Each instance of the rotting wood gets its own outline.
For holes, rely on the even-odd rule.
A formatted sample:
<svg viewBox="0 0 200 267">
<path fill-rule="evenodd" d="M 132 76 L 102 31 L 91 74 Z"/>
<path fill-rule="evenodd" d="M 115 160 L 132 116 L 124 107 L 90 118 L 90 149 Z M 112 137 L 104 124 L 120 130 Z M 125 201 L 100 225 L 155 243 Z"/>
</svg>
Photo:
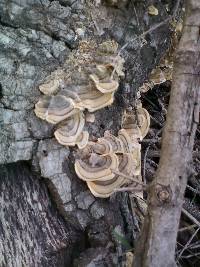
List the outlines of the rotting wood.
<svg viewBox="0 0 200 267">
<path fill-rule="evenodd" d="M 150 267 L 176 266 L 174 256 L 176 240 L 184 194 L 188 178 L 191 173 L 190 165 L 192 158 L 192 151 L 194 142 L 194 138 L 198 121 L 200 90 L 199 91 L 200 81 L 199 73 L 200 69 L 200 44 L 199 39 L 200 17 L 200 4 L 199 0 L 188 0 L 186 3 L 186 17 L 184 23 L 184 27 L 183 34 L 176 53 L 175 62 L 169 108 L 168 109 L 167 120 L 163 135 L 160 163 L 153 182 L 149 192 L 148 203 L 148 208 L 140 238 L 138 239 L 135 252 L 135 257 L 133 265 L 137 267 L 152 266 Z M 158 182 L 160 186 L 158 189 Z"/>
</svg>

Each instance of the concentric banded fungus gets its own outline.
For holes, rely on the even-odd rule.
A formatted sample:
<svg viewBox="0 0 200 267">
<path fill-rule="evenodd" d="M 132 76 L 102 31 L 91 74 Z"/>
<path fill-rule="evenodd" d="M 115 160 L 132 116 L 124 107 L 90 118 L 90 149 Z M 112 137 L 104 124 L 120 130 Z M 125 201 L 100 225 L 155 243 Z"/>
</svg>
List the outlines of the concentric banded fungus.
<svg viewBox="0 0 200 267">
<path fill-rule="evenodd" d="M 93 151 L 98 154 L 102 154 L 117 153 L 126 153 L 125 149 L 124 148 L 123 142 L 118 138 L 113 135 L 108 131 L 105 131 L 104 136 L 104 137 L 98 139 L 96 143 L 92 143 L 92 145 L 91 146 Z"/>
<path fill-rule="evenodd" d="M 79 112 L 79 110 L 75 108 L 75 105 L 72 99 L 66 97 L 61 95 L 57 95 L 55 96 L 44 96 L 36 103 L 35 107 L 35 111 L 36 115 L 42 119 L 54 124 L 58 123 L 78 112 Z"/>
<path fill-rule="evenodd" d="M 62 123 L 61 124 L 54 134 L 59 143 L 66 146 L 73 146 L 77 144 L 82 141 L 81 135 L 84 127 L 85 121 L 85 120 L 84 116 L 82 112 L 80 112 L 72 116 Z"/>
<path fill-rule="evenodd" d="M 131 112 L 132 113 L 125 112 L 125 113 L 122 120 L 122 126 L 126 131 L 130 137 L 132 142 L 136 143 L 139 141 L 137 140 L 142 140 L 142 137 L 141 132 L 137 124 L 138 124 L 137 120 L 137 116 L 136 116 Z"/>
<path fill-rule="evenodd" d="M 118 188 L 124 184 L 130 182 L 130 181 L 123 177 L 118 175 L 115 175 L 113 178 L 105 181 L 87 181 L 87 184 L 93 195 L 97 197 L 105 198 L 109 197 L 113 193 L 116 188 Z M 119 163 L 119 171 L 124 174 L 131 176 L 133 173 L 133 169 L 134 171 L 133 165 L 135 164 L 135 160 L 134 160 L 132 155 L 130 154 L 121 154 L 123 155 L 118 155 Z"/>
<path fill-rule="evenodd" d="M 40 91 L 46 95 L 51 95 L 55 93 L 57 90 L 58 92 L 59 86 L 59 81 L 57 80 L 51 80 L 47 83 L 45 83 L 39 86 Z"/>
<path fill-rule="evenodd" d="M 82 180 L 87 181 L 94 181 L 98 180 L 102 181 L 106 181 L 113 178 L 115 176 L 112 172 L 111 170 L 113 169 L 117 169 L 118 165 L 118 159 L 116 155 L 114 154 L 103 155 L 91 154 L 89 158 L 85 159 L 76 160 L 75 165 L 75 170 L 77 174 Z"/>
<path fill-rule="evenodd" d="M 84 108 L 89 110 L 87 111 L 93 112 L 107 106 L 112 104 L 113 103 L 114 95 L 113 93 L 109 93 L 105 94 L 102 93 L 96 89 L 95 88 L 91 89 L 91 87 L 85 87 L 85 90 L 81 89 L 83 90 L 79 92 L 79 96 L 81 100 L 81 102 L 77 103 L 76 106 L 80 108 Z"/>
<path fill-rule="evenodd" d="M 121 141 L 123 145 L 123 151 L 125 151 L 125 153 L 132 153 L 133 149 L 133 144 L 131 138 L 125 129 L 121 129 L 120 131 L 119 129 L 118 136 L 118 137 Z"/>
<path fill-rule="evenodd" d="M 87 144 L 89 139 L 89 133 L 87 131 L 83 131 L 79 136 L 77 140 L 77 141 L 76 145 L 77 144 L 79 149 L 83 149 Z"/>
<path fill-rule="evenodd" d="M 138 113 L 136 114 L 130 113 L 132 114 L 125 113 L 123 120 L 123 124 L 122 125 L 123 127 L 131 137 L 133 139 L 143 139 L 146 135 L 149 129 L 150 125 L 150 118 L 149 114 L 147 110 L 139 106 L 136 112 Z"/>
<path fill-rule="evenodd" d="M 130 176 L 136 175 L 140 178 L 141 170 L 141 146 L 137 140 L 145 136 L 149 127 L 149 119 L 148 112 L 141 107 L 138 108 L 137 117 L 132 114 L 127 116 L 122 125 L 123 129 L 120 130 L 117 137 L 106 131 L 103 137 L 94 142 L 89 142 L 89 133 L 84 129 L 86 121 L 90 123 L 94 122 L 95 116 L 88 113 L 84 116 L 83 112 L 86 108 L 90 113 L 112 104 L 114 99 L 114 94 L 119 85 L 119 78 L 124 75 L 123 69 L 124 59 L 117 53 L 118 46 L 116 42 L 112 41 L 106 41 L 98 46 L 95 42 L 87 41 L 82 41 L 77 51 L 73 51 L 62 69 L 60 68 L 47 77 L 45 83 L 39 86 L 40 91 L 45 94 L 38 102 L 35 106 L 35 114 L 42 119 L 54 124 L 59 123 L 54 134 L 59 143 L 66 146 L 73 146 L 77 145 L 79 149 L 80 159 L 75 160 L 75 170 L 79 178 L 87 182 L 88 186 L 93 194 L 98 197 L 109 197 L 116 189 L 124 184 L 129 182 L 122 174 Z M 122 172 L 121 176 L 116 174 L 116 171 Z"/>
<path fill-rule="evenodd" d="M 112 151 L 112 147 L 111 145 L 106 139 L 102 138 L 98 138 L 98 141 L 97 142 L 92 144 L 91 147 L 93 152 L 98 154 L 105 155 L 103 154 L 108 154 L 114 151 Z"/>
<path fill-rule="evenodd" d="M 39 86 L 39 90 L 44 94 L 46 95 L 50 95 L 54 94 L 58 92 L 61 79 L 62 78 L 64 74 L 63 70 L 59 69 L 53 72 L 52 72 L 50 76 L 46 77 L 45 82 Z"/>
<path fill-rule="evenodd" d="M 90 77 L 93 81 L 95 85 L 95 86 L 100 92 L 104 93 L 108 93 L 113 92 L 117 89 L 119 85 L 118 81 L 112 80 L 111 78 L 107 78 L 100 80 L 97 75 L 93 74 L 94 75 L 90 75 Z"/>
<path fill-rule="evenodd" d="M 141 133 L 141 134 L 143 138 L 147 135 L 150 125 L 150 118 L 149 114 L 147 110 L 141 107 L 137 109 L 138 118 L 139 122 L 139 126 Z"/>
</svg>

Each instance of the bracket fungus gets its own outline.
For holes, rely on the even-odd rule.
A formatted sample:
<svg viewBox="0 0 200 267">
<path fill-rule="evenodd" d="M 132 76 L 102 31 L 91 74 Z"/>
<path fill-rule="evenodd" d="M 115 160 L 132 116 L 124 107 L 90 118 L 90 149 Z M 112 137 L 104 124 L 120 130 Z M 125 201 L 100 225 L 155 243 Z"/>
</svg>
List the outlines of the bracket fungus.
<svg viewBox="0 0 200 267">
<path fill-rule="evenodd" d="M 45 120 L 50 123 L 55 124 L 60 122 L 71 116 L 79 111 L 75 106 L 74 102 L 73 100 L 62 95 L 48 96 L 46 95 L 36 103 L 35 108 L 35 112 L 37 116 L 44 120 Z"/>
<path fill-rule="evenodd" d="M 88 136 L 86 133 L 86 131 L 85 130 L 83 135 L 83 129 L 85 124 L 85 120 L 83 112 L 79 112 L 68 118 L 67 120 L 63 121 L 54 134 L 58 142 L 63 145 L 68 146 L 73 146 L 77 145 L 82 147 L 83 145 L 78 144 L 80 143 L 84 144 L 85 142 L 87 145 Z"/>
<path fill-rule="evenodd" d="M 35 115 L 44 120 L 57 126 L 54 134 L 58 142 L 65 146 L 73 146 L 77 145 L 79 149 L 80 158 L 75 160 L 75 170 L 78 177 L 86 182 L 90 190 L 94 196 L 105 198 L 110 196 L 119 187 L 130 182 L 124 175 L 135 176 L 141 179 L 141 146 L 139 142 L 147 133 L 150 122 L 149 116 L 147 111 L 141 107 L 138 108 L 137 115 L 126 113 L 123 120 L 122 129 L 118 131 L 118 136 L 114 136 L 110 132 L 105 131 L 104 136 L 100 138 L 95 142 L 90 142 L 86 123 L 93 123 L 95 120 L 95 115 L 90 113 L 112 104 L 114 99 L 114 94 L 118 88 L 120 77 L 124 76 L 123 68 L 124 60 L 118 53 L 118 44 L 114 41 L 107 41 L 98 45 L 92 41 L 81 41 L 78 50 L 72 52 L 62 68 L 58 68 L 47 77 L 44 83 L 38 86 L 43 95 L 35 105 Z M 115 174 L 119 171 L 121 174 Z"/>
<path fill-rule="evenodd" d="M 85 181 L 96 181 L 94 180 L 106 181 L 113 178 L 115 176 L 113 172 L 112 174 L 112 169 L 116 169 L 118 165 L 118 157 L 113 153 L 105 155 L 99 155 L 92 153 L 91 154 L 88 158 L 87 158 L 80 160 L 76 160 L 75 165 L 75 170 L 79 177 L 80 178 Z"/>
<path fill-rule="evenodd" d="M 97 197 L 106 198 L 110 196 L 114 191 L 117 188 L 124 184 L 126 179 L 123 177 L 119 175 L 115 174 L 113 178 L 112 179 L 108 179 L 105 181 L 101 181 L 97 180 L 93 181 L 87 181 L 87 184 L 89 188 L 93 195 Z M 119 164 L 118 168 L 120 172 L 131 176 L 133 172 L 134 169 L 132 164 L 133 164 L 132 154 L 122 154 L 122 155 L 118 155 Z"/>
<path fill-rule="evenodd" d="M 150 117 L 148 111 L 140 105 L 137 107 L 137 111 L 135 113 L 131 112 L 125 112 L 122 125 L 123 127 L 128 133 L 131 137 L 132 138 L 138 139 L 142 140 L 147 134 L 150 126 Z"/>
</svg>

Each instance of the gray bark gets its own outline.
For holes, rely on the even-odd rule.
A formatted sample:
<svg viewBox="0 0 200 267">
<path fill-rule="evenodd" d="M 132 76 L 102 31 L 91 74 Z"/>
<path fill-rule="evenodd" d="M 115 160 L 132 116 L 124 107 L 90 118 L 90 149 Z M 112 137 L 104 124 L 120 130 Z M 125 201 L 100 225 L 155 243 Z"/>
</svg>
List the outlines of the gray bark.
<svg viewBox="0 0 200 267">
<path fill-rule="evenodd" d="M 19 199 L 17 210 L 21 216 L 26 213 L 23 227 L 16 227 L 23 222 L 22 218 L 12 222 L 8 231 L 9 218 L 5 215 L 5 222 L 1 228 L 0 233 L 1 243 L 7 242 L 8 246 L 2 246 L 0 254 L 5 255 L 16 255 L 11 257 L 8 264 L 5 258 L 0 258 L 1 264 L 9 267 L 36 266 L 71 266 L 73 258 L 78 266 L 88 266 L 90 261 L 95 266 L 106 266 L 119 265 L 124 247 L 113 235 L 113 231 L 121 233 L 128 241 L 134 240 L 137 229 L 136 224 L 137 220 L 131 213 L 129 196 L 125 193 L 119 193 L 106 200 L 95 199 L 91 194 L 84 183 L 76 177 L 73 166 L 73 149 L 66 148 L 58 144 L 53 137 L 53 127 L 37 118 L 33 112 L 34 105 L 38 100 L 40 93 L 37 87 L 44 79 L 48 75 L 65 61 L 81 39 L 90 38 L 97 40 L 115 39 L 122 46 L 133 38 L 135 42 L 130 42 L 122 54 L 126 61 L 126 74 L 116 95 L 116 101 L 111 107 L 105 108 L 95 113 L 96 120 L 90 129 L 90 133 L 97 137 L 102 136 L 105 130 L 110 129 L 114 133 L 120 128 L 122 109 L 134 105 L 136 91 L 159 61 L 170 44 L 171 31 L 168 24 L 163 25 L 150 33 L 146 36 L 146 44 L 142 38 L 135 38 L 154 25 L 168 17 L 165 5 L 159 1 L 127 1 L 117 6 L 108 6 L 100 4 L 97 8 L 94 3 L 99 1 L 50 1 L 20 0 L 11 1 L 1 0 L 0 5 L 0 97 L 0 162 L 3 169 L 9 172 L 7 181 L 4 174 L 0 181 L 0 185 L 5 187 L 1 190 L 2 200 L 8 195 L 8 200 L 1 202 L 2 209 L 10 216 L 13 212 L 13 206 L 6 203 L 15 203 L 14 193 Z M 34 208 L 34 194 L 46 194 L 46 183 L 49 187 L 52 199 L 65 219 L 65 224 L 58 214 L 48 206 L 38 196 L 34 214 L 28 211 Z M 146 7 L 154 2 L 159 10 L 159 16 L 148 16 Z M 35 245 L 29 256 L 24 254 L 29 251 L 29 235 L 34 239 Z M 21 235 L 27 227 L 30 233 L 25 234 L 25 238 L 12 238 L 12 231 L 16 231 L 16 235 Z M 43 246 L 49 241 L 51 245 L 56 237 L 58 244 L 64 243 L 63 247 L 64 253 L 60 253 L 60 245 Z M 28 161 L 33 172 L 38 174 L 34 176 L 28 171 L 23 162 L 18 165 L 18 161 Z M 55 264 L 51 259 L 45 260 L 46 254 L 51 253 L 54 247 Z M 39 207 L 47 212 L 41 219 L 37 212 Z M 83 32 L 81 36 L 77 34 L 77 28 L 82 28 Z M 37 180 L 39 176 L 44 178 L 45 185 Z M 83 238 L 84 245 L 80 248 L 79 243 Z M 12 248 L 18 247 L 14 254 L 11 253 Z M 24 209 L 22 205 L 28 205 L 28 210 Z M 68 236 L 63 240 L 62 232 Z M 169 0 L 169 8 L 174 8 Z M 88 257 L 79 256 L 81 252 Z M 22 179 L 20 186 L 16 183 Z M 8 194 L 12 188 L 13 194 Z M 68 243 L 68 238 L 74 242 Z M 72 227 L 70 232 L 68 224 Z"/>
</svg>

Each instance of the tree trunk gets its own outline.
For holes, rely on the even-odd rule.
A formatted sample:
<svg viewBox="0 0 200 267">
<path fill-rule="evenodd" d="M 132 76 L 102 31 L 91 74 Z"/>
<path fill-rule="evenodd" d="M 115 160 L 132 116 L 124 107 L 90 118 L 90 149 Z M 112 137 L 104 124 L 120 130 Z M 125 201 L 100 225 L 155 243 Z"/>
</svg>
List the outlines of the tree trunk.
<svg viewBox="0 0 200 267">
<path fill-rule="evenodd" d="M 135 237 L 137 220 L 130 207 L 129 196 L 125 193 L 118 193 L 109 199 L 101 200 L 92 196 L 85 184 L 76 177 L 73 165 L 73 150 L 58 144 L 53 137 L 53 127 L 36 117 L 33 111 L 34 107 L 40 96 L 38 85 L 43 82 L 45 77 L 58 67 L 62 67 L 65 61 L 77 47 L 80 40 L 102 40 L 113 39 L 117 41 L 121 47 L 128 42 L 126 48 L 122 51 L 122 55 L 125 59 L 125 76 L 115 97 L 115 103 L 111 106 L 95 112 L 95 121 L 90 130 L 90 134 L 96 137 L 102 136 L 105 130 L 111 130 L 115 133 L 120 127 L 122 111 L 129 106 L 134 106 L 134 101 L 138 87 L 147 79 L 148 75 L 165 53 L 170 44 L 171 32 L 168 22 L 145 35 L 146 39 L 137 37 L 154 25 L 164 20 L 172 13 L 173 1 L 164 1 L 169 4 L 169 12 L 161 1 L 119 1 L 114 5 L 106 5 L 115 1 L 77 1 L 65 0 L 55 1 L 1 0 L 0 5 L 0 132 L 0 149 L 1 177 L 0 181 L 1 197 L 2 221 L 0 231 L 1 250 L 0 265 L 8 267 L 37 266 L 84 266 L 92 262 L 94 266 L 120 265 L 124 248 L 114 233 L 123 234 L 131 244 Z M 148 15 L 147 8 L 150 4 L 155 4 L 160 12 L 157 16 Z M 54 203 L 65 220 L 57 213 Z M 46 188 L 47 184 L 51 193 L 49 197 Z"/>
</svg>

